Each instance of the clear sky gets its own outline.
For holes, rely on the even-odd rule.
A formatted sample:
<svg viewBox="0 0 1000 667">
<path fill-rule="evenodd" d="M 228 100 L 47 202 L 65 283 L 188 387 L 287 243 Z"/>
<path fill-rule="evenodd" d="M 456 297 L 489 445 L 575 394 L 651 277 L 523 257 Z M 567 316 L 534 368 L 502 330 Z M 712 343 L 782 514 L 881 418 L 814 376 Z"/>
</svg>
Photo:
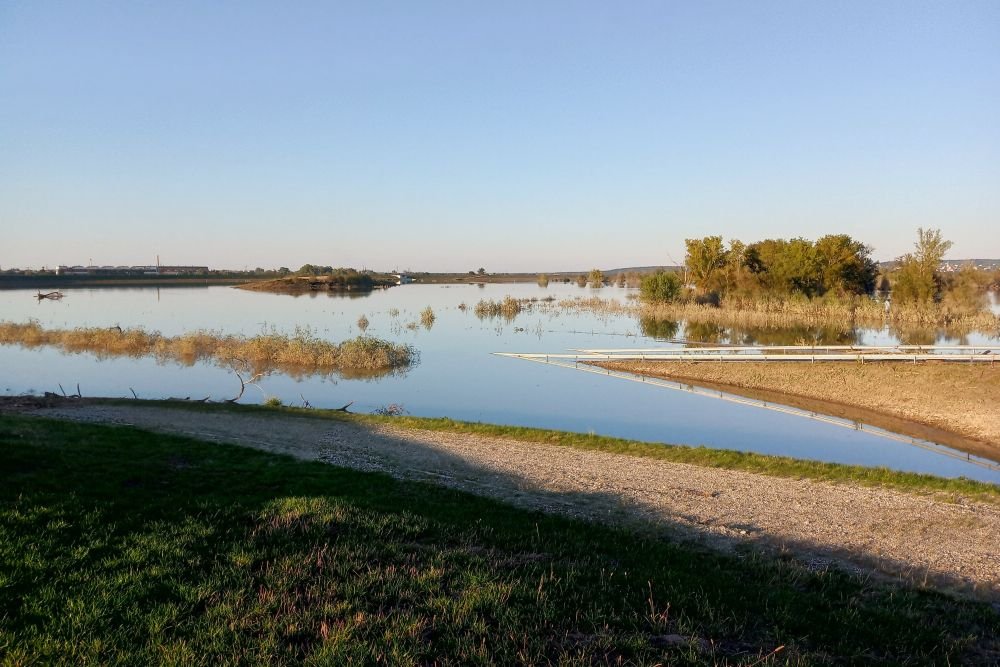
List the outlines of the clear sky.
<svg viewBox="0 0 1000 667">
<path fill-rule="evenodd" d="M 955 243 L 951 257 L 1000 257 L 1000 1 L 887 2 L 715 1 L 339 2 L 112 2 L 0 0 L 0 267 L 87 264 L 188 263 L 237 268 L 313 263 L 421 270 L 574 270 L 682 262 L 684 238 L 714 234 L 745 239 L 848 233 L 872 245 L 879 260 L 910 250 L 917 226 L 938 227 Z"/>
</svg>

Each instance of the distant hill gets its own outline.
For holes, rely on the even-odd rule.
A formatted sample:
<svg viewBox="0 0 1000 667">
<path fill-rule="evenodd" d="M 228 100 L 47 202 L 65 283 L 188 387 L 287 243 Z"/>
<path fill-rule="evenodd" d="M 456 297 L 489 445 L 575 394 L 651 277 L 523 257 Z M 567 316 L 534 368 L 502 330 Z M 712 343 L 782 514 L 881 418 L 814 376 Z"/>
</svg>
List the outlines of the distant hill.
<svg viewBox="0 0 1000 667">
<path fill-rule="evenodd" d="M 659 270 L 676 271 L 681 271 L 684 267 L 672 265 L 661 265 L 657 266 L 647 266 L 629 267 L 610 269 L 601 269 L 605 276 L 615 276 L 622 273 L 638 273 L 640 274 L 653 273 Z M 586 270 L 557 272 L 546 273 L 550 276 L 576 276 L 582 274 L 587 275 L 591 269 Z"/>
</svg>

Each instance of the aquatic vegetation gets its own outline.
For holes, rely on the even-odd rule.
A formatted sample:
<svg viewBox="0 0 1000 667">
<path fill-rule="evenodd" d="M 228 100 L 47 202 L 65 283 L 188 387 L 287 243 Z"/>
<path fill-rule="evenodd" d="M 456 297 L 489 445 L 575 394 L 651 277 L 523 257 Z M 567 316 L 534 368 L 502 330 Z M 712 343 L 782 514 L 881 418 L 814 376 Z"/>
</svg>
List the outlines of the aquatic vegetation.
<svg viewBox="0 0 1000 667">
<path fill-rule="evenodd" d="M 420 313 L 420 320 L 425 329 L 430 330 L 436 320 L 436 316 L 433 310 L 429 305 Z"/>
<path fill-rule="evenodd" d="M 935 304 L 891 304 L 887 312 L 884 302 L 865 296 L 852 296 L 836 298 L 772 297 L 747 297 L 723 296 L 717 305 L 686 300 L 669 303 L 650 303 L 642 307 L 641 314 L 648 318 L 713 322 L 727 326 L 784 327 L 805 324 L 838 324 L 853 323 L 860 326 L 916 326 L 938 326 L 957 332 L 979 331 L 989 333 L 1000 332 L 1000 317 L 987 310 L 972 310 L 954 307 L 947 303 Z"/>
<path fill-rule="evenodd" d="M 90 352 L 102 357 L 150 357 L 190 364 L 199 361 L 210 361 L 226 367 L 248 367 L 260 372 L 278 369 L 299 373 L 334 371 L 353 374 L 387 372 L 404 368 L 416 362 L 418 355 L 414 348 L 367 336 L 363 336 L 338 343 L 322 340 L 307 327 L 299 327 L 290 335 L 272 331 L 255 336 L 229 335 L 207 331 L 195 331 L 172 337 L 139 328 L 134 329 L 83 327 L 72 329 L 45 329 L 36 320 L 25 323 L 0 322 L 0 344 L 16 344 L 28 347 L 51 346 L 73 353 Z"/>
<path fill-rule="evenodd" d="M 520 300 L 508 295 L 504 297 L 502 301 L 484 300 L 480 300 L 476 305 L 474 311 L 477 316 L 482 319 L 490 317 L 501 317 L 511 320 L 521 313 L 525 308 L 530 306 L 528 300 Z"/>
</svg>

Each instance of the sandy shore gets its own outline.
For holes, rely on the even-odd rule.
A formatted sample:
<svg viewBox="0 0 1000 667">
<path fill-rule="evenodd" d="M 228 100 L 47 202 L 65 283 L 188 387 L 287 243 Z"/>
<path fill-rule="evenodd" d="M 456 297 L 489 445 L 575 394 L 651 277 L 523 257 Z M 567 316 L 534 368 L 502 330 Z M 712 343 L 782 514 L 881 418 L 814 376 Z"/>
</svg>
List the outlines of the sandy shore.
<svg viewBox="0 0 1000 667">
<path fill-rule="evenodd" d="M 656 361 L 597 362 L 600 367 L 692 383 L 853 419 L 891 430 L 936 441 L 979 455 L 995 459 L 1000 458 L 1000 365 L 992 365 L 880 363 L 863 364 L 833 362 L 817 363 L 727 363 Z"/>
</svg>

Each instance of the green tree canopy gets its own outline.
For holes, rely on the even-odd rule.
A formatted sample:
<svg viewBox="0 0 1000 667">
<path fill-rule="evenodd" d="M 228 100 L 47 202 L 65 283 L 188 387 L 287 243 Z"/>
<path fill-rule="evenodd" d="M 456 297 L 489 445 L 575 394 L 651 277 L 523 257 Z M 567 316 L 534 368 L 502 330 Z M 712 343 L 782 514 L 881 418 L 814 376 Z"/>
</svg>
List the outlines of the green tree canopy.
<svg viewBox="0 0 1000 667">
<path fill-rule="evenodd" d="M 700 239 L 685 239 L 686 248 L 685 265 L 689 273 L 690 278 L 700 291 L 712 291 L 720 288 L 718 279 L 720 271 L 726 264 L 726 252 L 721 236 L 710 236 Z"/>
<path fill-rule="evenodd" d="M 903 303 L 929 303 L 939 299 L 942 282 L 938 273 L 938 268 L 945 255 L 952 246 L 952 242 L 943 239 L 939 229 L 928 229 L 918 228 L 918 239 L 913 253 L 909 253 L 900 258 L 892 291 L 893 299 Z"/>
<path fill-rule="evenodd" d="M 816 261 L 818 265 L 820 285 L 820 292 L 834 291 L 857 294 L 865 294 L 874 292 L 878 271 L 878 264 L 871 257 L 871 248 L 845 234 L 824 236 L 815 242 Z"/>
</svg>

